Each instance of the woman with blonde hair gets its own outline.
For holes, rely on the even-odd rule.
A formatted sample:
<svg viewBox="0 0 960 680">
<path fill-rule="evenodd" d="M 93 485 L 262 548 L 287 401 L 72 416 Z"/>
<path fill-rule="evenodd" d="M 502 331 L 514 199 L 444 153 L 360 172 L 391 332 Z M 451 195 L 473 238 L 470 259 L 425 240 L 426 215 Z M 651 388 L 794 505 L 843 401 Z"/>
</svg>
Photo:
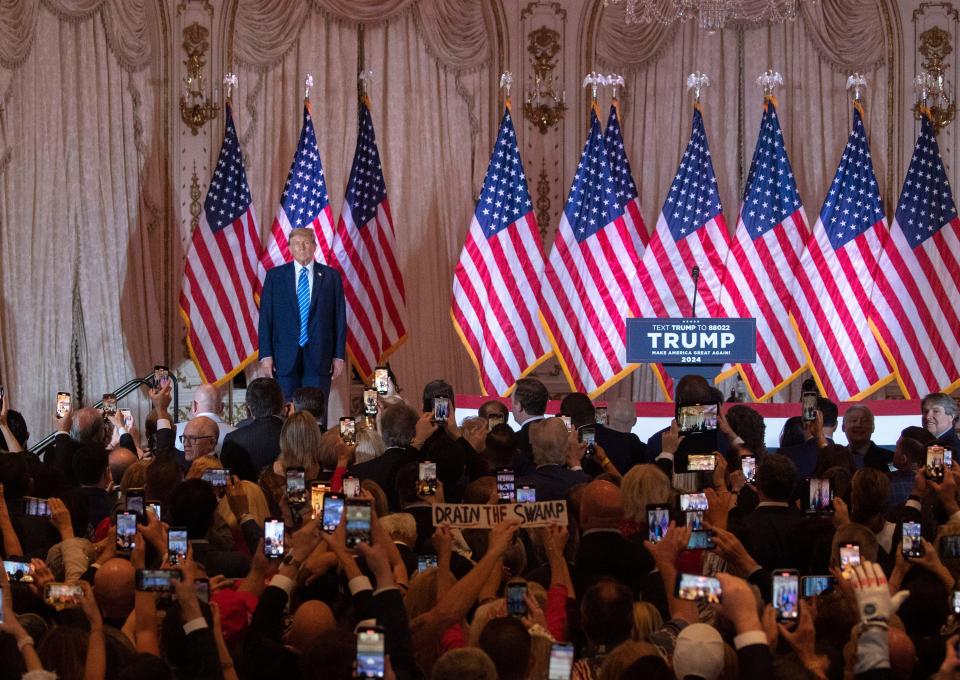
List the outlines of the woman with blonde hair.
<svg viewBox="0 0 960 680">
<path fill-rule="evenodd" d="M 672 500 L 673 492 L 669 478 L 660 468 L 654 465 L 645 464 L 635 466 L 628 471 L 621 482 L 620 489 L 626 523 L 622 530 L 625 536 L 640 533 L 645 537 L 647 527 L 646 506 L 653 504 L 669 504 Z"/>
<path fill-rule="evenodd" d="M 315 418 L 308 412 L 295 412 L 289 416 L 284 423 L 280 436 L 280 455 L 274 463 L 273 468 L 276 473 L 283 476 L 287 468 L 303 468 L 305 472 L 305 479 L 309 481 L 317 478 L 320 471 L 317 455 L 321 447 L 321 434 Z"/>
</svg>

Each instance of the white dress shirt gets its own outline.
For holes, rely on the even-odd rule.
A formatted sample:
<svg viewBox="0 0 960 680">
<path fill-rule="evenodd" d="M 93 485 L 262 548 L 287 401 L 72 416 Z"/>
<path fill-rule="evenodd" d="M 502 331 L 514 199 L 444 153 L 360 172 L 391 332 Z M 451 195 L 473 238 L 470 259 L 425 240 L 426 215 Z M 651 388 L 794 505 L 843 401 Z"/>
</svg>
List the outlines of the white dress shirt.
<svg viewBox="0 0 960 680">
<path fill-rule="evenodd" d="M 294 262 L 294 268 L 295 272 L 294 281 L 294 292 L 295 300 L 297 297 L 297 288 L 302 269 L 303 270 L 307 270 L 307 275 L 309 295 L 309 299 L 312 299 L 312 293 L 314 282 L 314 260 L 305 266 L 295 261 Z"/>
</svg>

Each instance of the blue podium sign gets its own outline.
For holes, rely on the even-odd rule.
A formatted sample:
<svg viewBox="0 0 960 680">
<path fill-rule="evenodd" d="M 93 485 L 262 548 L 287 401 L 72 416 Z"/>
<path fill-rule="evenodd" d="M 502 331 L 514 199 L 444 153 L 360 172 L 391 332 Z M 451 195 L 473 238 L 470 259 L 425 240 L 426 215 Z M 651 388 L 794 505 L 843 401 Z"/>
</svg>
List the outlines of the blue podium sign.
<svg viewBox="0 0 960 680">
<path fill-rule="evenodd" d="M 699 365 L 721 365 L 729 363 L 753 363 L 756 358 L 756 320 L 752 318 L 631 318 L 627 321 L 627 361 L 631 363 L 659 363 L 695 367 Z"/>
</svg>

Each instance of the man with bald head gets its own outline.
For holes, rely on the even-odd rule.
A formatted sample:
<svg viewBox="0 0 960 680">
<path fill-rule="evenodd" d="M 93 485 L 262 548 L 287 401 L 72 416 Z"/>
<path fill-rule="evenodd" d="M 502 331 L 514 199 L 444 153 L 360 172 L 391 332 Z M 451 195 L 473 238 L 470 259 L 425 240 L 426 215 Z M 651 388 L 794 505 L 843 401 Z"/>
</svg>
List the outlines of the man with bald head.
<svg viewBox="0 0 960 680">
<path fill-rule="evenodd" d="M 619 488 L 608 481 L 596 480 L 589 483 L 584 490 L 580 507 L 581 540 L 575 560 L 576 568 L 576 593 L 584 592 L 590 586 L 606 577 L 615 579 L 630 588 L 636 596 L 643 591 L 645 600 L 649 599 L 651 589 L 658 596 L 662 596 L 662 589 L 656 589 L 656 583 L 660 579 L 647 579 L 654 566 L 651 557 L 641 545 L 628 540 L 621 534 L 619 527 L 625 516 Z"/>
<path fill-rule="evenodd" d="M 94 594 L 101 611 L 105 624 L 121 629 L 134 606 L 135 600 L 135 570 L 128 559 L 112 558 L 103 563 L 96 571 L 94 579 Z"/>
<path fill-rule="evenodd" d="M 204 383 L 195 390 L 190 412 L 190 419 L 205 417 L 217 424 L 219 433 L 215 448 L 217 455 L 221 452 L 223 441 L 227 434 L 233 431 L 235 427 L 224 421 L 222 417 L 223 409 L 222 395 L 218 387 L 212 384 Z M 185 431 L 187 423 L 182 421 L 177 426 L 175 445 L 178 451 L 185 451 L 181 438 Z"/>
</svg>

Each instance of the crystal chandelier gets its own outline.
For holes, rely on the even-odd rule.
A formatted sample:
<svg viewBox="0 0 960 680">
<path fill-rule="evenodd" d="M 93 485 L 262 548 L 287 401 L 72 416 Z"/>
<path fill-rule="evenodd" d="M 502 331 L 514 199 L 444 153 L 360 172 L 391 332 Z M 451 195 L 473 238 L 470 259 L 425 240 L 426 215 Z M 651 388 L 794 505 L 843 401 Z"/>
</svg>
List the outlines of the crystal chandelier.
<svg viewBox="0 0 960 680">
<path fill-rule="evenodd" d="M 761 3 L 754 0 L 604 0 L 604 5 L 625 3 L 625 20 L 627 24 L 658 23 L 666 25 L 695 18 L 700 28 L 710 33 L 723 29 L 729 20 L 742 20 L 754 22 L 781 22 L 795 18 L 800 0 L 765 0 Z"/>
</svg>

